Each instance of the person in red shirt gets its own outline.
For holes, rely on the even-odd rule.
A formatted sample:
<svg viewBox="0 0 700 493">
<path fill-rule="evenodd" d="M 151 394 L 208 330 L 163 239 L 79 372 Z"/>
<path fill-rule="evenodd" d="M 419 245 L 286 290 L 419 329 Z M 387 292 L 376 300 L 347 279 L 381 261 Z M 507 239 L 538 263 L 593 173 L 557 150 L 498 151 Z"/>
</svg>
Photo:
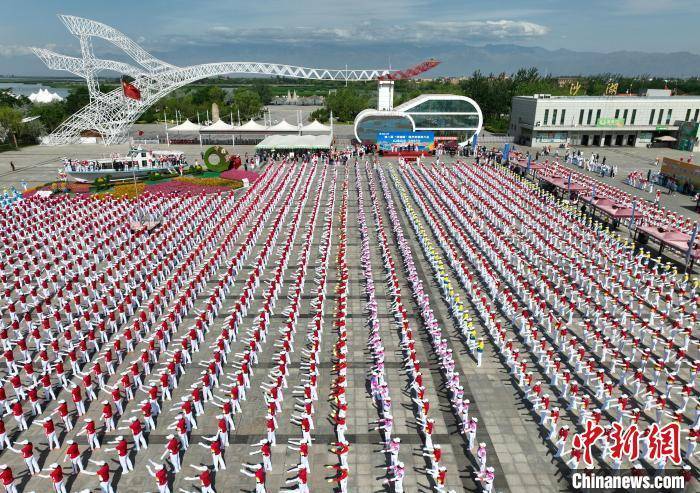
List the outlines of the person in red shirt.
<svg viewBox="0 0 700 493">
<path fill-rule="evenodd" d="M 330 484 L 334 482 L 338 483 L 340 493 L 347 493 L 348 481 L 348 469 L 338 464 L 334 464 L 326 467 L 336 469 L 337 475 L 327 480 Z"/>
<path fill-rule="evenodd" d="M 56 463 L 52 463 L 49 467 L 50 472 L 49 475 L 38 474 L 39 477 L 42 477 L 47 479 L 51 479 L 55 493 L 66 493 L 64 481 L 64 476 L 62 467 Z"/>
<path fill-rule="evenodd" d="M 224 450 L 221 443 L 218 439 L 214 439 L 214 440 L 209 447 L 203 443 L 198 444 L 205 448 L 210 448 L 211 451 L 214 470 L 217 471 L 220 469 L 225 470 L 226 466 L 223 458 L 223 454 Z"/>
<path fill-rule="evenodd" d="M 268 493 L 265 486 L 266 478 L 266 473 L 262 464 L 244 464 L 245 469 L 240 469 L 240 472 L 250 477 L 254 477 L 256 481 L 256 486 L 255 493 Z"/>
<path fill-rule="evenodd" d="M 123 436 L 118 436 L 116 440 L 116 448 L 108 448 L 104 450 L 108 452 L 117 450 L 118 455 L 118 459 L 122 469 L 124 475 L 129 473 L 127 472 L 133 471 L 134 468 L 129 456 L 129 452 L 128 445 L 126 441 Z"/>
<path fill-rule="evenodd" d="M 34 451 L 33 444 L 27 440 L 16 442 L 16 445 L 21 445 L 21 448 L 18 450 L 10 446 L 8 450 L 21 455 L 26 464 L 30 474 L 34 475 L 40 472 L 40 468 L 36 459 L 34 456 Z"/>
<path fill-rule="evenodd" d="M 24 411 L 22 405 L 20 401 L 15 401 L 11 406 L 12 413 L 16 421 L 17 421 L 18 427 L 22 432 L 28 429 L 28 425 L 24 416 Z"/>
<path fill-rule="evenodd" d="M 137 417 L 132 417 L 130 420 L 129 428 L 131 431 L 134 439 L 134 443 L 138 452 L 142 447 L 147 450 L 147 443 L 143 434 L 143 430 L 142 425 L 140 421 Z"/>
<path fill-rule="evenodd" d="M 170 461 L 173 466 L 174 473 L 178 473 L 180 470 L 180 452 L 181 444 L 180 439 L 171 434 L 166 437 L 167 440 L 166 449 L 162 455 L 161 460 L 165 459 L 166 456 L 170 455 Z"/>
<path fill-rule="evenodd" d="M 105 422 L 106 432 L 114 431 L 115 429 L 114 418 L 113 420 L 114 413 L 111 404 L 106 400 L 102 401 L 103 406 L 101 415 L 101 419 Z"/>
<path fill-rule="evenodd" d="M 211 474 L 208 467 L 204 466 L 199 466 L 191 465 L 191 467 L 195 469 L 201 473 L 196 477 L 185 477 L 186 480 L 193 481 L 200 481 L 200 493 L 216 493 L 212 483 L 212 479 Z"/>
<path fill-rule="evenodd" d="M 286 484 L 292 484 L 296 483 L 298 493 L 309 493 L 308 480 L 310 473 L 309 469 L 306 467 L 299 467 L 297 476 L 286 481 Z"/>
<path fill-rule="evenodd" d="M 263 464 L 265 471 L 272 471 L 271 457 L 272 451 L 270 442 L 265 439 L 260 442 L 256 445 L 260 445 L 260 449 L 252 452 L 248 455 L 262 454 Z"/>
<path fill-rule="evenodd" d="M 85 418 L 85 426 L 76 436 L 86 434 L 88 441 L 89 446 L 91 451 L 93 451 L 100 448 L 100 444 L 97 435 L 95 422 L 89 418 Z"/>
<path fill-rule="evenodd" d="M 110 471 L 109 467 L 105 461 L 95 461 L 90 459 L 90 463 L 91 462 L 98 466 L 97 470 L 93 472 L 88 470 L 83 470 L 82 473 L 89 475 L 94 475 L 98 476 L 100 484 L 101 493 L 114 493 L 111 483 L 110 478 Z"/>
<path fill-rule="evenodd" d="M 71 461 L 72 469 L 72 473 L 75 474 L 84 469 L 81 458 L 81 453 L 77 444 L 73 440 L 69 440 L 66 442 L 68 446 L 66 450 L 64 462 L 66 458 Z"/>
<path fill-rule="evenodd" d="M 49 447 L 52 451 L 55 448 L 60 450 L 60 444 L 57 437 L 53 421 L 50 416 L 42 421 L 36 420 L 34 423 L 43 427 L 46 436 L 48 441 Z"/>
<path fill-rule="evenodd" d="M 12 469 L 5 464 L 0 464 L 0 480 L 2 483 L 6 493 L 17 493 L 16 487 L 14 483 L 15 479 L 13 475 Z"/>
<path fill-rule="evenodd" d="M 155 470 L 154 472 L 148 464 L 146 467 L 150 475 L 156 479 L 158 490 L 159 493 L 171 493 L 168 484 L 168 473 L 164 465 L 160 464 L 155 466 Z"/>
<path fill-rule="evenodd" d="M 0 450 L 4 450 L 5 447 L 10 447 L 11 443 L 7 435 L 7 434 L 4 421 L 0 418 Z"/>
</svg>

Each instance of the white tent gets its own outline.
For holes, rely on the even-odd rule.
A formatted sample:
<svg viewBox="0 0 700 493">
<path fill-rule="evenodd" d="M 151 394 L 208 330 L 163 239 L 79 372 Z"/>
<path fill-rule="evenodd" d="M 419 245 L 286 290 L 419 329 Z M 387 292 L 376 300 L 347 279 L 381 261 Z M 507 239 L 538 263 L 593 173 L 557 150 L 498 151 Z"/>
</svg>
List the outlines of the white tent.
<svg viewBox="0 0 700 493">
<path fill-rule="evenodd" d="M 234 130 L 234 126 L 227 123 L 222 120 L 218 120 L 218 121 L 209 126 L 201 127 L 199 131 L 206 132 L 229 132 Z"/>
<path fill-rule="evenodd" d="M 197 132 L 201 129 L 201 125 L 196 124 L 187 119 L 182 124 L 167 129 L 168 132 L 180 132 L 184 133 L 189 132 Z"/>
<path fill-rule="evenodd" d="M 321 123 L 317 120 L 314 120 L 313 122 L 307 125 L 302 126 L 302 133 L 308 133 L 312 132 L 319 133 L 329 133 L 331 129 L 330 127 L 325 125 Z"/>
<path fill-rule="evenodd" d="M 331 144 L 332 139 L 331 135 L 273 135 L 267 137 L 255 147 L 258 149 L 273 150 L 286 150 L 329 149 Z"/>
<path fill-rule="evenodd" d="M 268 131 L 275 132 L 297 132 L 299 129 L 299 127 L 291 124 L 286 121 L 287 120 L 283 120 L 275 125 L 268 128 Z"/>
<path fill-rule="evenodd" d="M 64 99 L 56 93 L 52 93 L 47 89 L 40 89 L 39 91 L 30 95 L 28 99 L 34 103 L 49 103 L 57 101 L 61 101 Z"/>
<path fill-rule="evenodd" d="M 267 128 L 251 119 L 251 120 L 244 124 L 233 128 L 237 131 L 245 131 L 252 132 L 259 131 L 257 132 L 265 131 Z"/>
</svg>

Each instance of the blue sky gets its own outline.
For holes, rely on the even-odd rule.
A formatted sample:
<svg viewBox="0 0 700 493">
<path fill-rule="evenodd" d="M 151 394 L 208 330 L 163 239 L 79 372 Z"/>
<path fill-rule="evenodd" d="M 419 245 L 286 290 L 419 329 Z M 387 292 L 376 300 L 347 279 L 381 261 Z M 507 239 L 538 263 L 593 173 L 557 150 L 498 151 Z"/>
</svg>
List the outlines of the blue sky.
<svg viewBox="0 0 700 493">
<path fill-rule="evenodd" d="M 265 0 L 258 2 L 199 0 L 123 0 L 115 2 L 76 0 L 49 1 L 27 0 L 3 0 L 3 15 L 0 21 L 0 73 L 47 73 L 27 51 L 28 46 L 47 47 L 66 54 L 77 54 L 78 44 L 67 32 L 55 14 L 64 13 L 99 20 L 122 31 L 162 58 L 177 64 L 211 61 L 231 61 L 248 59 L 328 66 L 348 63 L 372 66 L 406 63 L 412 50 L 418 53 L 431 52 L 437 57 L 449 59 L 463 46 L 479 46 L 499 44 L 604 53 L 625 50 L 662 53 L 680 51 L 700 54 L 696 33 L 699 19 L 698 0 L 631 0 L 574 2 L 557 0 L 503 0 L 496 2 L 461 0 L 424 1 L 420 0 Z M 517 68 L 517 56 L 512 54 L 501 63 Z M 451 73 L 460 72 L 464 67 L 441 67 Z M 99 55 L 109 54 L 110 47 L 98 47 Z"/>
</svg>

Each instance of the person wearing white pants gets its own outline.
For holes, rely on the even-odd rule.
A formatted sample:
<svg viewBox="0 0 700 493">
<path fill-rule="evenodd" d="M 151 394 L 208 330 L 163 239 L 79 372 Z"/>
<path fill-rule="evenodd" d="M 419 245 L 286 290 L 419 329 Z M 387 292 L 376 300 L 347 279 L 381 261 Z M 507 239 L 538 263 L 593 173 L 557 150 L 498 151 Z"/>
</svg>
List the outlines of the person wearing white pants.
<svg viewBox="0 0 700 493">
<path fill-rule="evenodd" d="M 104 451 L 112 451 L 116 450 L 118 453 L 118 459 L 123 472 L 123 474 L 127 474 L 134 469 L 133 465 L 129 457 L 128 445 L 126 441 L 123 436 L 118 436 L 117 439 L 115 448 L 108 448 Z"/>
<path fill-rule="evenodd" d="M 95 461 L 90 459 L 90 463 L 91 462 L 98 466 L 98 470 L 94 472 L 87 470 L 83 470 L 82 473 L 89 475 L 96 475 L 99 477 L 100 493 L 114 493 L 109 476 L 110 472 L 109 467 L 105 461 Z"/>
<path fill-rule="evenodd" d="M 168 484 L 168 474 L 166 469 L 164 465 L 160 464 L 155 466 L 155 473 L 148 464 L 146 467 L 149 474 L 156 479 L 158 490 L 159 493 L 171 493 Z"/>
<path fill-rule="evenodd" d="M 0 480 L 2 483 L 6 493 L 17 493 L 17 489 L 14 483 L 15 479 L 13 475 L 12 471 L 5 463 L 0 466 Z"/>
<path fill-rule="evenodd" d="M 200 481 L 200 493 L 216 493 L 215 489 L 213 488 L 211 475 L 207 466 L 201 466 L 189 465 L 193 468 L 201 472 L 197 477 L 185 477 L 186 480 L 193 481 Z"/>
<path fill-rule="evenodd" d="M 17 450 L 12 447 L 9 447 L 8 450 L 21 455 L 24 460 L 30 474 L 35 474 L 40 472 L 41 470 L 35 457 L 34 458 L 33 444 L 26 440 L 22 440 L 24 441 L 16 442 L 17 445 L 22 445 L 21 449 Z"/>
</svg>

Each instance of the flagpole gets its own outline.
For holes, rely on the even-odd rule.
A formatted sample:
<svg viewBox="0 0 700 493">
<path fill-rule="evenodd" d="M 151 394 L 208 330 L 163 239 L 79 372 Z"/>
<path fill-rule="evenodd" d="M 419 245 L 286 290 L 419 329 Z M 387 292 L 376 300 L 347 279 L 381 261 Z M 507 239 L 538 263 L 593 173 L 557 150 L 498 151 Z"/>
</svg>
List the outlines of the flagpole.
<svg viewBox="0 0 700 493">
<path fill-rule="evenodd" d="M 170 144 L 168 131 L 167 122 L 167 113 L 164 109 L 164 117 L 165 121 L 164 126 L 165 128 L 166 142 L 169 148 Z"/>
<path fill-rule="evenodd" d="M 693 246 L 697 237 L 699 225 L 698 222 L 696 222 L 688 244 L 688 249 L 685 258 L 685 272 L 687 272 L 688 268 L 691 263 L 691 255 L 693 250 Z"/>
<path fill-rule="evenodd" d="M 629 228 L 631 233 L 634 234 L 634 230 L 633 232 L 635 220 L 636 202 L 636 196 L 632 203 L 632 208 Z"/>
</svg>

